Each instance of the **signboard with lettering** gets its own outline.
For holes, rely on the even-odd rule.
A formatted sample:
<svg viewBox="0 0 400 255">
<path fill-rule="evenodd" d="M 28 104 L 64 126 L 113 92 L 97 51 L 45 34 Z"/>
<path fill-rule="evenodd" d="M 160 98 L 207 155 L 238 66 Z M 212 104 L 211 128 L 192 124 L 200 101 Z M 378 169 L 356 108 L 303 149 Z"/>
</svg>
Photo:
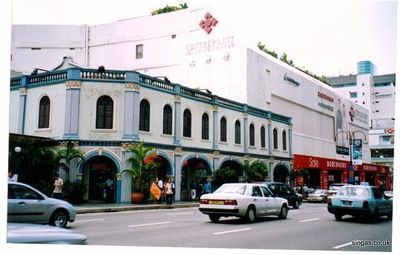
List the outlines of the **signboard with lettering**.
<svg viewBox="0 0 400 255">
<path fill-rule="evenodd" d="M 353 140 L 352 149 L 352 161 L 354 165 L 362 165 L 362 139 L 355 139 Z"/>
</svg>

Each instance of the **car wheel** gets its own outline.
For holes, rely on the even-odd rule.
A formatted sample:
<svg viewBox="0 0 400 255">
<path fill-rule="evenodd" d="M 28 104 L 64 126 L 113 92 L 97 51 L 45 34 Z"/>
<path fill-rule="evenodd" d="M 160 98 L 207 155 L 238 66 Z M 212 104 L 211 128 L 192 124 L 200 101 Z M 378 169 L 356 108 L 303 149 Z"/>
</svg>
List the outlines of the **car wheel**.
<svg viewBox="0 0 400 255">
<path fill-rule="evenodd" d="M 300 205 L 299 201 L 297 199 L 294 201 L 293 208 L 294 209 L 298 209 Z"/>
<path fill-rule="evenodd" d="M 68 221 L 68 216 L 66 211 L 62 210 L 58 210 L 54 212 L 50 220 L 50 225 L 56 226 L 59 227 L 64 227 L 67 225 Z"/>
<path fill-rule="evenodd" d="M 341 221 L 343 216 L 342 214 L 334 214 L 335 218 L 337 221 Z"/>
<path fill-rule="evenodd" d="M 254 207 L 252 206 L 250 207 L 249 207 L 247 211 L 245 216 L 245 220 L 250 223 L 254 222 L 256 217 L 256 212 Z"/>
<path fill-rule="evenodd" d="M 209 217 L 210 221 L 215 223 L 219 221 L 220 217 L 220 216 L 214 214 L 210 214 Z"/>
<path fill-rule="evenodd" d="M 286 219 L 288 214 L 288 209 L 286 205 L 282 205 L 282 207 L 279 215 L 278 216 L 279 219 Z"/>
</svg>

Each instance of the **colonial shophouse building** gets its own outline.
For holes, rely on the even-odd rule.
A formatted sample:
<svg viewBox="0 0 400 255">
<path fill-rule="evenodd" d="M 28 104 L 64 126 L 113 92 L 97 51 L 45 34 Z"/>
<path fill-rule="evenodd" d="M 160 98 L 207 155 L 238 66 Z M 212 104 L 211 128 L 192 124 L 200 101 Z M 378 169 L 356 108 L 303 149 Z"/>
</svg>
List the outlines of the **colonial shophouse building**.
<svg viewBox="0 0 400 255">
<path fill-rule="evenodd" d="M 291 138 L 293 158 L 293 169 L 288 166 L 284 178 L 276 178 L 285 181 L 290 180 L 291 171 L 307 170 L 309 175 L 299 182 L 305 182 L 308 186 L 328 188 L 330 182 L 367 181 L 373 184 L 378 184 L 380 180 L 386 181 L 388 167 L 371 165 L 371 156 L 368 144 L 369 114 L 367 109 L 338 94 L 329 86 L 263 52 L 245 40 L 239 31 L 230 28 L 217 11 L 210 9 L 186 9 L 179 11 L 158 15 L 133 18 L 95 26 L 13 25 L 12 57 L 11 66 L 13 70 L 29 73 L 35 68 L 50 69 L 57 65 L 62 56 L 71 56 L 80 65 L 96 69 L 100 66 L 105 66 L 106 70 L 134 70 L 155 77 L 165 77 L 172 82 L 186 85 L 194 89 L 207 89 L 217 95 L 268 112 L 291 117 L 291 122 L 283 122 L 292 126 L 291 136 L 287 128 L 286 136 Z M 361 140 L 361 156 L 357 160 L 357 165 L 353 167 L 351 148 L 350 143 Z M 278 156 L 290 159 L 289 149 L 283 150 L 282 139 L 278 139 L 277 149 L 273 147 L 266 155 L 277 153 Z M 110 133 L 92 134 L 93 127 L 85 126 L 82 130 L 89 138 L 99 140 L 111 135 Z M 246 147 L 243 141 L 243 148 L 229 145 L 229 151 L 241 151 L 252 150 L 252 146 Z M 145 132 L 139 136 L 153 143 L 152 136 Z M 174 145 L 174 140 L 162 137 L 166 144 Z M 282 136 L 285 127 L 278 128 L 277 133 Z M 245 124 L 243 120 L 240 127 L 249 126 L 249 120 Z M 272 166 L 272 180 L 276 169 Z M 211 121 L 212 110 L 208 114 Z M 192 134 L 200 134 L 199 130 Z M 82 95 L 83 84 L 80 90 Z M 224 115 L 218 112 L 218 116 Z"/>
<path fill-rule="evenodd" d="M 131 190 L 130 176 L 120 173 L 128 167 L 127 160 L 131 155 L 125 149 L 130 145 L 142 141 L 156 151 L 159 165 L 158 176 L 162 178 L 173 177 L 176 185 L 176 200 L 187 200 L 191 181 L 201 181 L 210 177 L 215 169 L 227 167 L 239 171 L 239 176 L 244 176 L 240 166 L 245 161 L 262 163 L 269 169 L 270 179 L 284 180 L 293 168 L 292 139 L 292 129 L 291 118 L 243 104 L 214 95 L 155 78 L 132 71 L 108 70 L 101 72 L 97 70 L 80 68 L 65 58 L 63 63 L 53 71 L 40 74 L 19 77 L 11 79 L 10 133 L 47 137 L 57 140 L 61 146 L 66 142 L 73 142 L 84 154 L 85 159 L 82 163 L 76 162 L 68 177 L 62 176 L 72 181 L 80 180 L 85 184 L 87 189 L 86 200 L 102 200 L 104 182 L 109 175 L 116 181 L 115 202 L 129 202 Z"/>
</svg>

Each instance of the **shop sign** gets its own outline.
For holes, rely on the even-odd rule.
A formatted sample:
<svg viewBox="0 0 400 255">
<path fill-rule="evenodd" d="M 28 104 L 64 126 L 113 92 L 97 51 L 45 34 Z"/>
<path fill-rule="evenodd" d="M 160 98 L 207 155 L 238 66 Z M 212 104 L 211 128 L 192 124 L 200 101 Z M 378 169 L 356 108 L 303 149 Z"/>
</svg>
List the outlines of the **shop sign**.
<svg viewBox="0 0 400 255">
<path fill-rule="evenodd" d="M 354 165 L 362 165 L 362 139 L 355 139 L 353 140 L 352 151 L 352 161 Z"/>
<path fill-rule="evenodd" d="M 333 107 L 322 102 L 319 102 L 318 105 L 323 108 L 333 112 L 334 111 Z"/>
<path fill-rule="evenodd" d="M 342 155 L 349 155 L 349 148 L 340 146 L 336 146 L 336 153 Z"/>
<path fill-rule="evenodd" d="M 186 55 L 195 55 L 203 53 L 208 53 L 225 49 L 233 48 L 234 46 L 234 37 L 232 36 L 227 36 L 229 37 L 225 37 L 217 39 L 212 39 L 204 41 L 188 44 L 186 46 Z"/>
<path fill-rule="evenodd" d="M 320 92 L 318 92 L 318 97 L 322 98 L 332 103 L 334 102 L 334 98 L 324 93 Z"/>
<path fill-rule="evenodd" d="M 294 79 L 290 77 L 286 74 L 284 76 L 284 80 L 290 84 L 296 87 L 300 86 L 300 82 L 299 82 Z"/>
<path fill-rule="evenodd" d="M 338 169 L 338 168 L 342 169 L 346 169 L 346 162 L 339 161 L 327 160 L 327 167 L 330 168 L 334 168 Z"/>
</svg>

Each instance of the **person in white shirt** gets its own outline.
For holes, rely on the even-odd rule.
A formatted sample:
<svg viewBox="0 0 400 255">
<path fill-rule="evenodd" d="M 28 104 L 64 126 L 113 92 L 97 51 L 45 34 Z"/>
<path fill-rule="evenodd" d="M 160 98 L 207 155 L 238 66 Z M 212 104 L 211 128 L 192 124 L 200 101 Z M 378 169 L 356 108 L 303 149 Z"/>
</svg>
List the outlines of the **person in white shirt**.
<svg viewBox="0 0 400 255">
<path fill-rule="evenodd" d="M 58 199 L 62 199 L 62 193 L 63 181 L 56 172 L 54 180 L 54 188 L 53 192 L 52 197 Z"/>
</svg>

